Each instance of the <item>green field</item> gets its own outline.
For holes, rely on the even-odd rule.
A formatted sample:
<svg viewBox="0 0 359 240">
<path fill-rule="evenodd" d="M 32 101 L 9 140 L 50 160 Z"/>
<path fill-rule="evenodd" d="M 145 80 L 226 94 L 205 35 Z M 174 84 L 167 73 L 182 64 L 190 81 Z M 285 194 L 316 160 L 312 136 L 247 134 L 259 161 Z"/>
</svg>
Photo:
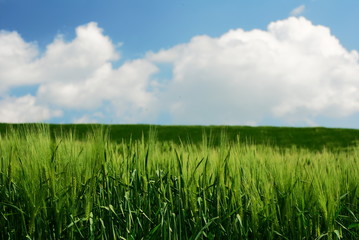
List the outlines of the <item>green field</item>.
<svg viewBox="0 0 359 240">
<path fill-rule="evenodd" d="M 119 125 L 104 126 L 94 125 L 13 125 L 1 124 L 0 132 L 0 239 L 309 239 L 359 239 L 359 163 L 358 130 L 317 128 L 233 127 Z"/>
<path fill-rule="evenodd" d="M 169 126 L 147 125 L 107 125 L 85 124 L 52 124 L 48 126 L 52 135 L 57 134 L 75 133 L 76 137 L 80 139 L 86 137 L 88 133 L 91 133 L 94 128 L 103 127 L 109 131 L 109 139 L 116 142 L 134 140 L 141 140 L 143 136 L 147 139 L 149 130 L 156 130 L 157 140 L 162 141 L 172 141 L 175 143 L 192 143 L 196 144 L 201 142 L 204 132 L 210 139 L 211 143 L 215 145 L 219 143 L 221 133 L 225 132 L 227 136 L 228 141 L 232 142 L 238 140 L 242 143 L 247 143 L 253 145 L 268 145 L 283 148 L 290 148 L 294 146 L 299 148 L 303 148 L 316 151 L 325 149 L 332 150 L 341 150 L 355 146 L 359 143 L 359 129 L 341 129 L 317 127 L 309 128 L 279 127 L 260 127 L 238 126 Z M 0 124 L 0 133 L 5 133 L 11 129 L 20 130 L 29 127 L 35 127 L 39 124 Z"/>
</svg>

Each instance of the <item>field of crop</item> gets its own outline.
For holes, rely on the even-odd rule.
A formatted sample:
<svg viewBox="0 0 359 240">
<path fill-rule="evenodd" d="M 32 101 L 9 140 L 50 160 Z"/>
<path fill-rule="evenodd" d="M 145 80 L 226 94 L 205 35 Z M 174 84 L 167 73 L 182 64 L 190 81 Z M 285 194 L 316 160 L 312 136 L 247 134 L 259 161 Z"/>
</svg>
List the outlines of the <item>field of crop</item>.
<svg viewBox="0 0 359 240">
<path fill-rule="evenodd" d="M 191 143 L 191 139 L 159 140 L 157 131 L 150 131 L 141 136 L 114 141 L 110 131 L 104 128 L 94 128 L 79 138 L 71 131 L 52 131 L 49 125 L 38 125 L 30 127 L 9 128 L 0 134 L 0 239 L 288 239 L 359 239 L 359 147 L 352 145 L 344 151 L 336 151 L 289 147 L 282 148 L 271 145 L 246 143 L 241 140 L 241 135 L 217 134 L 215 138 L 202 133 L 202 138 Z"/>
<path fill-rule="evenodd" d="M 157 140 L 162 142 L 171 141 L 178 144 L 183 143 L 197 144 L 201 142 L 204 132 L 210 138 L 212 145 L 218 145 L 221 133 L 225 132 L 229 142 L 234 142 L 238 141 L 238 136 L 241 143 L 255 145 L 269 145 L 281 148 L 291 148 L 292 146 L 316 151 L 320 151 L 324 148 L 328 150 L 341 150 L 355 146 L 359 143 L 359 129 L 341 129 L 317 127 L 306 128 L 284 127 L 267 127 L 263 126 L 259 127 L 241 126 L 177 126 L 155 125 L 107 125 L 85 124 L 49 124 L 48 127 L 52 136 L 61 134 L 76 133 L 74 137 L 81 140 L 86 138 L 88 134 L 94 128 L 105 127 L 109 132 L 108 136 L 109 140 L 120 143 L 123 141 L 136 140 L 141 140 L 143 136 L 147 139 L 148 133 L 151 129 L 156 131 Z M 13 130 L 20 130 L 26 128 L 37 128 L 40 124 L 8 124 L 0 123 L 0 134 L 4 134 L 8 131 Z"/>
</svg>

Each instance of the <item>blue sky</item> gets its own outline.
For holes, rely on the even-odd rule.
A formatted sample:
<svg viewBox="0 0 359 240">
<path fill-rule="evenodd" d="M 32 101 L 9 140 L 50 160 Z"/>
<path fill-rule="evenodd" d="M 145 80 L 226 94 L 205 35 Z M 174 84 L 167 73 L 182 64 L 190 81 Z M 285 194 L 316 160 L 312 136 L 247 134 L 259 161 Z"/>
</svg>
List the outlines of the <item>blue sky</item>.
<svg viewBox="0 0 359 240">
<path fill-rule="evenodd" d="M 19 0 L 0 0 L 0 122 L 91 122 L 114 123 L 275 125 L 346 127 L 359 128 L 359 32 L 356 25 L 359 21 L 359 1 L 353 0 L 336 1 L 332 0 L 218 1 L 198 0 L 194 1 L 84 0 L 69 1 Z"/>
</svg>

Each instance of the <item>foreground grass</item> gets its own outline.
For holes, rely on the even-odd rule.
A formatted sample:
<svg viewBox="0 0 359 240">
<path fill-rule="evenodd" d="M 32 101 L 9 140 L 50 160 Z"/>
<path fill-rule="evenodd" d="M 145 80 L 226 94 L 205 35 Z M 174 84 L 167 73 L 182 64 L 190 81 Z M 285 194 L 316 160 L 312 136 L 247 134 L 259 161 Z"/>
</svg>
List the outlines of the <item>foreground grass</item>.
<svg viewBox="0 0 359 240">
<path fill-rule="evenodd" d="M 71 132 L 51 138 L 49 126 L 40 126 L 22 131 L 9 131 L 0 137 L 0 239 L 229 239 L 359 239 L 359 233 L 359 148 L 344 152 L 315 152 L 302 149 L 281 149 L 259 145 L 250 145 L 228 140 L 223 134 L 217 144 L 213 146 L 205 135 L 199 144 L 184 144 L 167 141 L 157 141 L 152 131 L 147 140 L 141 139 L 114 144 L 102 129 L 95 130 L 80 142 Z"/>
</svg>

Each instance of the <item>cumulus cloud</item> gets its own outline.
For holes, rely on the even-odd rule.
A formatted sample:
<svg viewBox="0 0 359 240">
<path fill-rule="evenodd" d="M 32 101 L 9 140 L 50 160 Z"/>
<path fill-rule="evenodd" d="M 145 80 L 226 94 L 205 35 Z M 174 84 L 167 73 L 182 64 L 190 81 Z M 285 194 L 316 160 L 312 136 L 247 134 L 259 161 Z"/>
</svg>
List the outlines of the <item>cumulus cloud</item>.
<svg viewBox="0 0 359 240">
<path fill-rule="evenodd" d="M 105 64 L 112 61 L 119 59 L 119 56 L 114 45 L 109 37 L 103 35 L 103 30 L 98 27 L 96 23 L 92 22 L 86 25 L 76 28 L 76 38 L 70 42 L 65 42 L 61 35 L 57 36 L 53 43 L 47 46 L 44 56 L 37 62 L 41 70 L 43 82 L 49 81 L 70 82 L 78 82 L 83 81 L 91 77 L 91 75 Z"/>
<path fill-rule="evenodd" d="M 62 115 L 62 112 L 58 110 L 51 110 L 46 107 L 40 105 L 36 103 L 36 98 L 30 95 L 26 95 L 26 96 L 15 98 L 10 97 L 0 100 L 0 122 L 24 123 L 25 122 L 40 122 L 44 121 L 53 117 L 58 117 Z"/>
<path fill-rule="evenodd" d="M 11 87 L 29 85 L 39 82 L 38 77 L 38 73 L 36 65 L 35 60 L 38 55 L 38 51 L 37 47 L 35 43 L 29 43 L 25 42 L 19 34 L 15 32 L 10 32 L 2 30 L 0 32 L 0 94 L 4 94 Z"/>
<path fill-rule="evenodd" d="M 312 123 L 318 116 L 341 117 L 347 116 L 359 110 L 359 84 L 358 80 L 359 72 L 358 55 L 356 51 L 348 52 L 331 33 L 329 29 L 323 26 L 316 26 L 303 17 L 298 18 L 292 17 L 288 19 L 271 23 L 266 31 L 260 30 L 245 31 L 241 29 L 232 30 L 217 38 L 202 36 L 195 37 L 188 43 L 155 53 L 148 54 L 148 58 L 155 62 L 165 62 L 173 65 L 173 78 L 167 85 L 162 97 L 168 108 L 175 123 L 220 124 L 232 124 L 263 123 L 264 118 L 276 118 L 288 123 Z"/>
<path fill-rule="evenodd" d="M 305 5 L 301 5 L 291 11 L 290 15 L 293 16 L 298 16 L 302 15 L 302 14 L 305 10 Z"/>
<path fill-rule="evenodd" d="M 40 101 L 50 103 L 54 105 L 68 109 L 85 110 L 92 111 L 102 107 L 113 121 L 130 122 L 134 122 L 144 120 L 151 117 L 152 112 L 148 111 L 153 108 L 155 97 L 148 91 L 149 77 L 158 70 L 155 65 L 143 59 L 132 61 L 128 61 L 116 69 L 114 69 L 111 62 L 119 59 L 119 55 L 111 40 L 106 36 L 103 35 L 102 30 L 94 23 L 90 23 L 76 29 L 77 37 L 69 43 L 64 43 L 62 39 L 57 40 L 48 47 L 45 56 L 40 61 L 44 69 L 48 69 L 44 73 L 47 79 L 51 79 L 51 81 L 46 81 L 39 87 L 38 94 Z M 106 101 L 107 106 L 103 106 Z"/>
<path fill-rule="evenodd" d="M 40 54 L 36 44 L 25 42 L 18 33 L 0 31 L 0 120 L 13 122 L 50 120 L 61 115 L 76 112 L 75 116 L 65 116 L 77 122 L 97 122 L 126 123 L 149 122 L 154 123 L 165 114 L 172 124 L 266 124 L 266 119 L 273 119 L 285 124 L 301 125 L 316 124 L 319 117 L 334 118 L 344 118 L 359 111 L 359 52 L 345 49 L 327 27 L 315 25 L 303 17 L 291 17 L 287 19 L 270 23 L 266 30 L 245 31 L 241 29 L 233 29 L 216 38 L 203 35 L 194 37 L 188 42 L 155 52 L 148 52 L 144 58 L 127 61 L 115 68 L 112 63 L 120 58 L 118 48 L 96 23 L 91 23 L 77 27 L 75 39 L 66 42 L 60 35 Z M 38 86 L 35 94 L 17 97 L 10 95 L 17 86 Z"/>
<path fill-rule="evenodd" d="M 154 104 L 155 99 L 148 90 L 149 76 L 157 71 L 157 66 L 143 59 L 128 61 L 117 69 L 113 68 L 112 63 L 120 58 L 116 45 L 112 43 L 111 39 L 103 34 L 103 30 L 95 23 L 91 22 L 76 29 L 76 37 L 72 41 L 66 42 L 61 35 L 57 36 L 53 42 L 47 46 L 45 51 L 40 57 L 36 44 L 25 42 L 17 32 L 0 32 L 0 55 L 2 60 L 0 64 L 0 78 L 1 85 L 0 90 L 0 98 L 16 86 L 32 85 L 36 84 L 39 86 L 36 95 L 36 101 L 50 108 L 80 111 L 96 111 L 100 109 L 106 112 L 113 121 L 132 122 L 140 121 L 151 117 L 150 109 L 155 109 L 148 106 Z M 30 101 L 34 99 L 24 98 Z M 19 100 L 14 102 L 20 104 Z M 16 106 L 12 105 L 16 111 Z M 42 116 L 52 116 L 46 114 Z M 33 121 L 30 116 L 29 121 Z"/>
</svg>

